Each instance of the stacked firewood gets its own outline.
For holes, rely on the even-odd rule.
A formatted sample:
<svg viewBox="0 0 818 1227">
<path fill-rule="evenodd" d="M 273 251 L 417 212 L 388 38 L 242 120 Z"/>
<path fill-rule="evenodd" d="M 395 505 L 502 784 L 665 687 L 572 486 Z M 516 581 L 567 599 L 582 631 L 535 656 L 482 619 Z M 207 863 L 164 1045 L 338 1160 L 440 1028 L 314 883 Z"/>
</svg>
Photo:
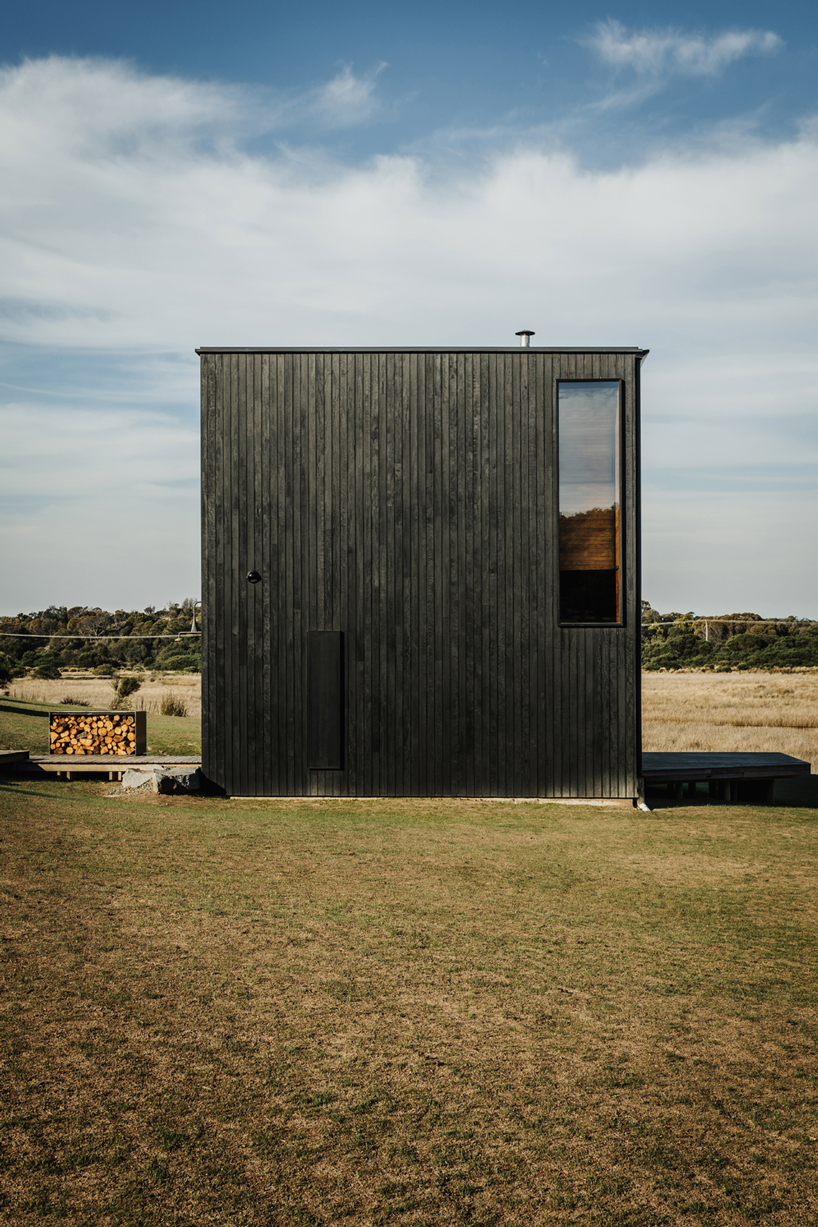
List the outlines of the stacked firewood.
<svg viewBox="0 0 818 1227">
<path fill-rule="evenodd" d="M 88 754 L 103 755 L 115 754 L 120 755 L 134 754 L 136 750 L 136 727 L 133 713 L 110 713 L 52 715 L 50 722 L 50 753 L 74 755 Z"/>
</svg>

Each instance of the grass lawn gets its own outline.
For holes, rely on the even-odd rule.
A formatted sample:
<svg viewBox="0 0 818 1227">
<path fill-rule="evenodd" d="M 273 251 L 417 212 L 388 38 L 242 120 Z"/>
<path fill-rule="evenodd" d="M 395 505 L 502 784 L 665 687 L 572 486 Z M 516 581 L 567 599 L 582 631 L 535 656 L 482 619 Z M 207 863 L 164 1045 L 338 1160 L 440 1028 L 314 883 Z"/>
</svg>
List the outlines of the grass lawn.
<svg viewBox="0 0 818 1227">
<path fill-rule="evenodd" d="M 16 1227 L 55 1221 L 98 1227 L 384 1224 L 806 1224 L 818 1222 L 815 939 L 818 809 L 679 806 L 656 812 L 465 802 L 242 802 L 208 798 L 104 797 L 108 784 L 0 780 L 4 864 L 2 1036 L 3 1056 L 1 1215 Z"/>
<path fill-rule="evenodd" d="M 0 697 L 0 747 L 7 749 L 28 749 L 34 754 L 49 754 L 48 733 L 48 712 L 53 711 L 69 711 L 82 709 L 14 698 Z M 199 717 L 168 717 L 149 710 L 147 714 L 147 748 L 149 753 L 194 755 L 201 754 L 201 722 Z"/>
</svg>

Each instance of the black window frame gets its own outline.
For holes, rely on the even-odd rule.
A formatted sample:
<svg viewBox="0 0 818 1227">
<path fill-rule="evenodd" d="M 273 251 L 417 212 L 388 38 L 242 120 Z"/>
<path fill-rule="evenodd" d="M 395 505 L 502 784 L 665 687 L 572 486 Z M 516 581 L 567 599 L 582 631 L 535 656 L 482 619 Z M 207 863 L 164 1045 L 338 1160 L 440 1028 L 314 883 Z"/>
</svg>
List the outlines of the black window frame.
<svg viewBox="0 0 818 1227">
<path fill-rule="evenodd" d="M 566 378 L 557 377 L 554 382 L 555 491 L 555 544 L 557 607 L 557 624 L 560 629 L 622 629 L 626 628 L 625 571 L 625 497 L 626 483 L 625 460 L 625 434 L 626 380 L 622 378 L 593 378 L 575 376 Z M 590 384 L 595 383 L 618 384 L 618 442 L 619 448 L 618 479 L 619 508 L 618 551 L 618 577 L 619 585 L 618 616 L 616 620 L 596 621 L 562 620 L 562 585 L 560 563 L 560 416 L 559 389 L 562 384 Z"/>
</svg>

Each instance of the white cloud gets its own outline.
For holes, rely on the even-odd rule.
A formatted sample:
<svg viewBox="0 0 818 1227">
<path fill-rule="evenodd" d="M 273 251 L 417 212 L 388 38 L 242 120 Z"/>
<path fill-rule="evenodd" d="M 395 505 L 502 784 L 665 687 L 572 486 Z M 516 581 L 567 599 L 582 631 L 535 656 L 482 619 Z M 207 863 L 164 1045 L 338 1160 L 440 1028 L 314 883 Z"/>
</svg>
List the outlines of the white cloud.
<svg viewBox="0 0 818 1227">
<path fill-rule="evenodd" d="M 779 50 L 783 45 L 781 38 L 773 32 L 750 29 L 733 31 L 711 36 L 690 34 L 675 28 L 656 28 L 630 30 L 617 20 L 610 19 L 597 23 L 593 34 L 586 42 L 603 61 L 617 68 L 629 67 L 638 73 L 656 76 L 669 73 L 698 76 L 713 76 L 739 58 L 753 54 L 767 54 Z"/>
<path fill-rule="evenodd" d="M 514 330 L 532 326 L 541 345 L 645 345 L 653 350 L 645 368 L 645 453 L 649 467 L 706 468 L 814 459 L 816 452 L 818 255 L 813 203 L 818 196 L 818 126 L 787 139 L 670 149 L 635 166 L 590 172 L 567 155 L 525 144 L 450 170 L 421 156 L 382 156 L 358 166 L 344 165 L 308 149 L 247 153 L 243 137 L 262 128 L 259 98 L 221 87 L 147 77 L 122 64 L 51 59 L 0 73 L 0 252 L 7 298 L 0 306 L 0 338 L 34 348 L 119 356 L 142 391 L 97 402 L 98 412 L 110 408 L 104 448 L 83 425 L 81 436 L 97 460 L 82 472 L 76 497 L 117 472 L 138 493 L 144 471 L 155 481 L 170 454 L 195 467 L 196 452 L 156 419 L 128 417 L 146 397 L 196 406 L 194 345 L 515 344 Z M 345 69 L 334 94 L 303 93 L 305 109 L 330 106 L 362 115 L 372 94 L 346 83 Z M 50 418 L 37 438 L 69 441 L 84 420 L 63 412 Z M 24 488 L 48 498 L 33 455 L 19 466 Z M 178 492 L 155 497 L 169 500 L 195 523 L 195 498 Z M 5 453 L 16 456 L 23 442 L 14 438 Z M 146 530 L 135 514 L 134 541 Z M 158 440 L 142 452 L 137 439 Z M 646 556 L 653 548 L 646 519 Z"/>
<path fill-rule="evenodd" d="M 129 163 L 141 157 L 147 163 L 205 147 L 225 157 L 240 136 L 314 125 L 320 129 L 351 126 L 366 121 L 379 107 L 374 91 L 384 63 L 360 77 L 346 64 L 332 79 L 317 86 L 287 91 L 263 90 L 240 86 L 147 75 L 125 61 L 51 56 L 0 69 L 0 94 L 4 128 L 2 142 L 3 158 L 27 159 L 34 150 L 59 161 L 76 156 L 101 168 L 117 158 Z M 36 182 L 32 203 L 37 204 Z"/>
<path fill-rule="evenodd" d="M 417 157 L 384 156 L 352 168 L 306 152 L 251 155 L 241 150 L 242 114 L 231 90 L 220 108 L 216 87 L 176 87 L 107 63 L 85 78 L 73 61 L 48 60 L 0 77 L 0 167 L 6 187 L 0 207 L 0 246 L 6 291 L 0 335 L 22 343 L 100 349 L 190 352 L 195 343 L 299 343 L 307 336 L 335 343 L 498 339 L 522 315 L 539 321 L 538 335 L 559 343 L 631 343 L 662 334 L 665 345 L 708 346 L 778 351 L 782 334 L 806 346 L 815 324 L 818 256 L 812 208 L 818 187 L 818 136 L 813 130 L 779 143 L 736 141 L 735 147 L 668 152 L 636 167 L 588 172 L 567 155 L 523 146 L 447 173 Z M 120 70 L 128 105 L 118 106 Z M 100 73 L 114 101 L 106 109 Z M 220 143 L 201 138 L 220 126 Z"/>
</svg>

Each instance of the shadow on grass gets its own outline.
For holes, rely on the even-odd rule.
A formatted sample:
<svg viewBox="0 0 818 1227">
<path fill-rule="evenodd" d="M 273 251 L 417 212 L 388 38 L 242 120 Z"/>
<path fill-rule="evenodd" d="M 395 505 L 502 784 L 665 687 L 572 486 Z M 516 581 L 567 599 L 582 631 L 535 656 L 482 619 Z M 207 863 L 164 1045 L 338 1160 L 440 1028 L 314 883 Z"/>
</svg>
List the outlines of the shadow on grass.
<svg viewBox="0 0 818 1227">
<path fill-rule="evenodd" d="M 0 713 L 11 713 L 39 718 L 48 718 L 52 708 L 47 706 L 45 710 L 39 710 L 26 706 L 25 707 L 13 705 L 3 702 L 0 706 Z"/>
<path fill-rule="evenodd" d="M 775 798 L 776 806 L 796 808 L 813 808 L 818 809 L 818 775 L 812 774 L 804 777 L 780 780 L 776 783 Z"/>
<path fill-rule="evenodd" d="M 730 804 L 740 809 L 747 805 L 766 808 L 796 808 L 818 809 L 818 775 L 814 774 L 807 776 L 776 780 L 774 805 L 769 807 L 757 800 L 740 800 Z M 680 799 L 673 798 L 661 784 L 649 788 L 646 795 L 647 802 L 652 810 L 706 806 L 710 804 L 722 806 L 726 803 L 716 798 L 710 799 L 706 783 L 699 782 L 694 795 L 686 795 Z"/>
<path fill-rule="evenodd" d="M 28 797 L 37 797 L 54 801 L 54 794 L 50 792 L 39 792 L 32 785 L 32 776 L 13 775 L 5 772 L 0 778 L 0 795 L 13 795 L 23 793 Z"/>
</svg>

